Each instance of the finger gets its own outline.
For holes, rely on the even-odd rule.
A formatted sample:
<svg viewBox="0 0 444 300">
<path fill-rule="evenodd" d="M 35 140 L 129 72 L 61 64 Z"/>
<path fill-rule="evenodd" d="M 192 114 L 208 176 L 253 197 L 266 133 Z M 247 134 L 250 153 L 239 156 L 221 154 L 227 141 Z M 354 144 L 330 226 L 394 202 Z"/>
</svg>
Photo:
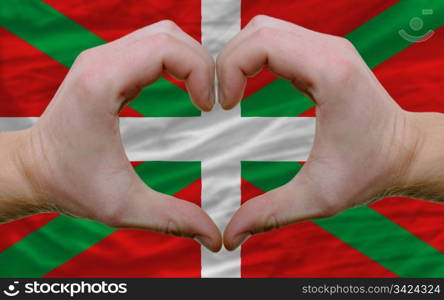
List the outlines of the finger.
<svg viewBox="0 0 444 300">
<path fill-rule="evenodd" d="M 185 80 L 189 93 L 194 104 L 201 109 L 207 111 L 212 109 L 213 101 L 214 63 L 207 55 L 202 55 L 203 49 L 195 46 L 190 46 L 190 43 L 176 37 L 176 35 L 168 33 L 160 33 L 142 38 L 130 43 L 126 44 L 121 48 L 121 53 L 127 52 L 132 56 L 122 55 L 128 59 L 120 61 L 120 68 L 130 72 L 122 87 L 123 91 L 127 87 L 148 85 L 157 80 L 164 70 L 179 80 Z"/>
<path fill-rule="evenodd" d="M 241 42 L 250 36 L 256 31 L 266 25 L 268 27 L 272 28 L 276 28 L 289 31 L 292 30 L 292 26 L 296 26 L 294 24 L 278 19 L 271 17 L 263 15 L 257 15 L 249 21 L 249 23 L 237 34 L 225 45 L 222 51 L 219 56 L 220 57 L 225 53 L 229 53 L 233 51 Z"/>
<path fill-rule="evenodd" d="M 176 78 L 185 81 L 193 103 L 199 108 L 206 111 L 211 110 L 213 104 L 214 62 L 202 47 L 193 43 L 182 33 L 178 30 L 174 31 L 166 29 L 161 32 L 157 32 L 147 27 L 106 45 L 90 49 L 84 52 L 75 64 L 76 69 L 85 80 L 89 86 L 102 86 L 101 94 L 109 97 L 110 93 L 118 96 L 112 109 L 116 111 L 120 110 L 122 104 L 134 98 L 142 88 L 154 82 L 166 71 Z"/>
<path fill-rule="evenodd" d="M 291 81 L 299 89 L 310 94 L 310 89 L 319 77 L 319 70 L 322 66 L 319 54 L 326 39 L 326 35 L 312 31 L 296 25 L 263 16 L 260 20 L 269 20 L 267 21 L 256 21 L 263 25 L 250 26 L 233 39 L 218 57 L 216 68 L 220 86 L 220 103 L 226 109 L 232 108 L 241 100 L 247 77 L 253 76 L 265 66 L 269 67 L 271 71 L 277 75 Z"/>
<path fill-rule="evenodd" d="M 134 188 L 129 192 L 127 201 L 125 201 L 125 207 L 121 208 L 116 217 L 112 218 L 112 227 L 131 228 L 137 228 L 142 229 L 195 239 L 204 246 L 212 251 L 217 251 L 221 248 L 222 242 L 221 234 L 214 222 L 211 219 L 200 207 L 192 203 L 182 200 L 160 193 L 148 188 L 139 180 L 134 184 Z"/>
<path fill-rule="evenodd" d="M 179 26 L 172 21 L 168 20 L 163 20 L 156 23 L 143 28 L 136 31 L 132 34 L 125 37 L 125 38 L 133 40 L 137 40 L 149 38 L 151 35 L 166 33 L 170 34 L 179 40 L 185 43 L 193 49 L 208 65 L 212 66 L 213 69 L 209 79 L 212 82 L 214 82 L 214 60 L 207 50 L 205 50 L 201 44 L 188 34 L 182 30 Z M 211 100 L 214 106 L 214 84 L 212 87 Z"/>
<path fill-rule="evenodd" d="M 146 39 L 155 34 L 168 33 L 172 35 L 178 39 L 186 43 L 196 51 L 201 57 L 205 59 L 209 62 L 213 62 L 212 56 L 205 50 L 201 44 L 188 34 L 180 28 L 177 24 L 170 20 L 163 20 L 158 22 L 137 30 L 130 34 L 120 39 L 121 40 L 125 39 L 128 40 L 135 40 Z"/>
<path fill-rule="evenodd" d="M 235 249 L 248 238 L 252 235 L 259 233 L 268 231 L 279 228 L 283 226 L 310 219 L 324 217 L 331 213 L 326 207 L 316 191 L 304 176 L 298 175 L 292 182 L 279 188 L 252 199 L 243 204 L 235 214 L 226 228 L 224 234 L 224 244 L 226 249 L 231 250 Z"/>
<path fill-rule="evenodd" d="M 203 59 L 209 67 L 209 74 L 205 79 L 210 81 L 209 101 L 211 105 L 209 109 L 205 107 L 203 110 L 207 111 L 211 110 L 214 105 L 215 101 L 215 88 L 214 84 L 215 80 L 215 62 L 213 58 L 207 50 L 203 48 L 203 46 L 193 38 L 185 32 L 177 25 L 171 22 L 170 25 L 172 25 L 171 31 L 175 37 L 186 43 L 198 54 L 199 58 Z M 205 95 L 206 92 L 202 92 L 205 94 L 196 94 L 199 92 L 191 93 L 192 100 L 197 95 Z M 187 81 L 187 89 L 190 90 L 191 88 L 190 84 Z M 192 101 L 198 103 L 200 102 L 197 99 Z"/>
</svg>

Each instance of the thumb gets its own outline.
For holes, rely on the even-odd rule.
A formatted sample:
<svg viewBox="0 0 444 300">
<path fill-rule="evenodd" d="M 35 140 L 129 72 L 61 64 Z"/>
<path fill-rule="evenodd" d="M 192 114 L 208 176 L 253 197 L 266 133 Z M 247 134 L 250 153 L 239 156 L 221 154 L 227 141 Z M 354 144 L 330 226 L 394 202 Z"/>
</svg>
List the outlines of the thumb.
<svg viewBox="0 0 444 300">
<path fill-rule="evenodd" d="M 136 183 L 129 193 L 127 200 L 124 204 L 124 206 L 114 219 L 113 227 L 130 228 L 136 228 L 159 232 L 177 236 L 193 238 L 210 250 L 216 252 L 222 247 L 222 239 L 221 234 L 215 223 L 211 219 L 199 206 L 193 203 L 160 193 L 149 188 L 141 181 Z"/>
<path fill-rule="evenodd" d="M 224 235 L 224 246 L 229 250 L 234 250 L 248 238 L 252 235 L 259 233 L 268 231 L 279 228 L 283 226 L 314 218 L 327 217 L 330 213 L 318 195 L 319 193 L 315 190 L 301 171 L 290 183 L 250 200 L 241 206 L 239 210 L 235 213 L 225 230 Z"/>
</svg>

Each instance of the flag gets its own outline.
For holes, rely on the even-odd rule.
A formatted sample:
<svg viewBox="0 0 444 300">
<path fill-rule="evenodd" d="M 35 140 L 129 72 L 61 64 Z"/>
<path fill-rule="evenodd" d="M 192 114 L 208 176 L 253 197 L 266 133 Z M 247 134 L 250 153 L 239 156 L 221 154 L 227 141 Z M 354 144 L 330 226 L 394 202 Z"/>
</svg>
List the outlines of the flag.
<svg viewBox="0 0 444 300">
<path fill-rule="evenodd" d="M 350 40 L 393 98 L 406 110 L 444 112 L 444 100 L 441 92 L 444 81 L 444 6 L 440 0 L 363 0 L 358 3 L 351 0 L 284 0 L 280 1 L 260 0 L 113 1 L 1 0 L 0 5 L 0 131 L 28 128 L 38 120 L 78 54 L 83 50 L 114 40 L 139 28 L 164 19 L 171 19 L 216 56 L 225 43 L 259 13 L 286 20 L 316 31 L 343 36 Z M 0 225 L 0 277 L 193 277 L 210 276 L 253 277 L 444 277 L 444 206 L 435 203 L 396 197 L 346 211 L 332 218 L 304 222 L 252 237 L 237 251 L 211 254 L 192 240 L 139 230 L 114 229 L 93 221 L 76 219 L 55 214 L 42 214 Z M 240 204 L 290 181 L 300 169 L 308 155 L 314 131 L 315 110 L 313 102 L 295 90 L 290 83 L 265 70 L 249 81 L 241 104 L 232 112 L 201 113 L 191 104 L 183 84 L 166 75 L 148 87 L 121 112 L 121 125 L 125 149 L 137 173 L 148 186 L 158 191 L 201 205 L 222 228 Z M 205 136 L 199 130 L 202 124 L 210 129 Z"/>
</svg>

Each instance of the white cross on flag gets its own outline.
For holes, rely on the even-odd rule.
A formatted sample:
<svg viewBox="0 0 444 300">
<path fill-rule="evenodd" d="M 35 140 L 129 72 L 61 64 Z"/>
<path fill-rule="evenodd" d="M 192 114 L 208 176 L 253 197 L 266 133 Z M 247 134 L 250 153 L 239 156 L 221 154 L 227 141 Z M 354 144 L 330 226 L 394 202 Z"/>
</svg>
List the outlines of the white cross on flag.
<svg viewBox="0 0 444 300">
<path fill-rule="evenodd" d="M 351 1 L 289 0 L 188 0 L 92 1 L 70 0 L 1 0 L 0 5 L 0 131 L 25 129 L 37 122 L 75 58 L 81 51 L 119 38 L 137 29 L 164 19 L 172 20 L 199 42 L 215 57 L 229 40 L 237 34 L 256 14 L 267 14 L 325 33 L 346 36 L 355 46 L 383 84 L 404 109 L 418 111 L 443 111 L 442 86 L 442 69 L 435 66 L 443 61 L 441 48 L 444 44 L 442 4 L 435 0 L 425 1 L 429 6 L 419 8 L 420 1 L 374 0 Z M 211 253 L 192 240 L 146 231 L 110 228 L 98 223 L 54 214 L 42 214 L 0 225 L 0 277 L 227 277 L 299 276 L 380 277 L 443 277 L 442 264 L 429 265 L 426 269 L 418 267 L 419 262 L 442 260 L 442 224 L 432 218 L 443 208 L 410 199 L 393 198 L 343 213 L 330 219 L 305 222 L 253 237 L 237 250 Z M 314 104 L 285 81 L 264 70 L 248 82 L 243 101 L 231 111 L 224 111 L 217 105 L 210 113 L 201 113 L 191 103 L 183 83 L 166 75 L 147 88 L 121 112 L 120 124 L 125 150 L 137 173 L 148 186 L 159 191 L 201 205 L 222 231 L 242 202 L 282 185 L 292 179 L 307 158 L 313 139 L 315 120 Z M 427 42 L 415 44 L 402 39 L 398 33 L 414 16 L 422 18 L 424 29 L 434 30 L 434 35 Z M 413 264 L 404 264 L 404 257 L 410 257 Z M 434 14 L 420 15 L 426 8 Z M 420 211 L 424 219 L 411 215 Z M 369 230 L 379 230 L 376 236 Z"/>
</svg>

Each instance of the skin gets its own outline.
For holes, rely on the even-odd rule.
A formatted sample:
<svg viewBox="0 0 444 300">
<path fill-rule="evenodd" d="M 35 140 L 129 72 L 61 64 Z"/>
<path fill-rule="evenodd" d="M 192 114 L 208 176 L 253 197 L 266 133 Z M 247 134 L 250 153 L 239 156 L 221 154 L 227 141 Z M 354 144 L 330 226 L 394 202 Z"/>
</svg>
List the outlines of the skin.
<svg viewBox="0 0 444 300">
<path fill-rule="evenodd" d="M 236 212 L 224 233 L 224 246 L 231 251 L 252 235 L 301 221 L 332 216 L 345 209 L 370 203 L 382 197 L 397 194 L 444 202 L 444 167 L 436 162 L 443 161 L 444 155 L 442 151 L 444 121 L 441 114 L 425 113 L 410 113 L 401 109 L 374 76 L 351 43 L 342 38 L 312 31 L 284 21 L 264 16 L 256 16 L 235 38 L 229 42 L 219 56 L 216 64 L 221 105 L 226 109 L 231 109 L 241 100 L 247 78 L 255 75 L 265 66 L 277 75 L 292 82 L 295 88 L 307 94 L 316 104 L 317 117 L 314 144 L 308 159 L 302 169 L 288 184 L 248 201 Z"/>
<path fill-rule="evenodd" d="M 224 233 L 223 243 L 228 250 L 235 249 L 251 235 L 305 220 L 332 216 L 345 209 L 368 203 L 389 195 L 401 195 L 444 202 L 444 169 L 443 165 L 444 119 L 441 114 L 407 112 L 401 109 L 380 84 L 351 44 L 345 39 L 311 31 L 293 24 L 265 16 L 257 16 L 228 44 L 217 59 L 216 68 L 219 84 L 219 101 L 224 109 L 233 108 L 241 100 L 247 78 L 255 75 L 265 66 L 277 75 L 292 82 L 295 88 L 305 93 L 316 103 L 317 115 L 314 145 L 306 164 L 290 183 L 245 203 L 232 218 Z M 144 87 L 155 81 L 165 70 L 178 79 L 185 80 L 193 102 L 199 109 L 210 111 L 214 103 L 213 87 L 215 66 L 212 58 L 200 45 L 170 21 L 163 21 L 144 28 L 111 43 L 85 51 L 79 56 L 37 125 L 27 130 L 0 134 L 0 158 L 2 165 L 0 176 L 0 221 L 7 221 L 43 211 L 52 211 L 95 220 L 117 228 L 137 228 L 194 238 L 212 251 L 218 251 L 222 244 L 222 237 L 217 227 L 200 207 L 154 191 L 146 186 L 135 173 L 124 152 L 119 130 L 118 113 Z"/>
<path fill-rule="evenodd" d="M 147 187 L 135 173 L 124 151 L 120 135 L 118 114 L 124 105 L 137 96 L 141 89 L 157 80 L 165 70 L 177 78 L 185 81 L 193 102 L 200 110 L 209 111 L 213 105 L 214 60 L 199 44 L 170 21 L 162 21 L 134 32 L 109 44 L 90 49 L 80 54 L 46 110 L 36 125 L 28 130 L 0 135 L 0 157 L 6 166 L 0 176 L 0 221 L 6 221 L 41 211 L 55 211 L 74 216 L 96 220 L 113 227 L 124 228 L 137 228 L 194 238 L 212 251 L 218 251 L 222 244 L 221 235 L 215 224 L 201 208 L 192 203 L 159 193 Z"/>
</svg>

